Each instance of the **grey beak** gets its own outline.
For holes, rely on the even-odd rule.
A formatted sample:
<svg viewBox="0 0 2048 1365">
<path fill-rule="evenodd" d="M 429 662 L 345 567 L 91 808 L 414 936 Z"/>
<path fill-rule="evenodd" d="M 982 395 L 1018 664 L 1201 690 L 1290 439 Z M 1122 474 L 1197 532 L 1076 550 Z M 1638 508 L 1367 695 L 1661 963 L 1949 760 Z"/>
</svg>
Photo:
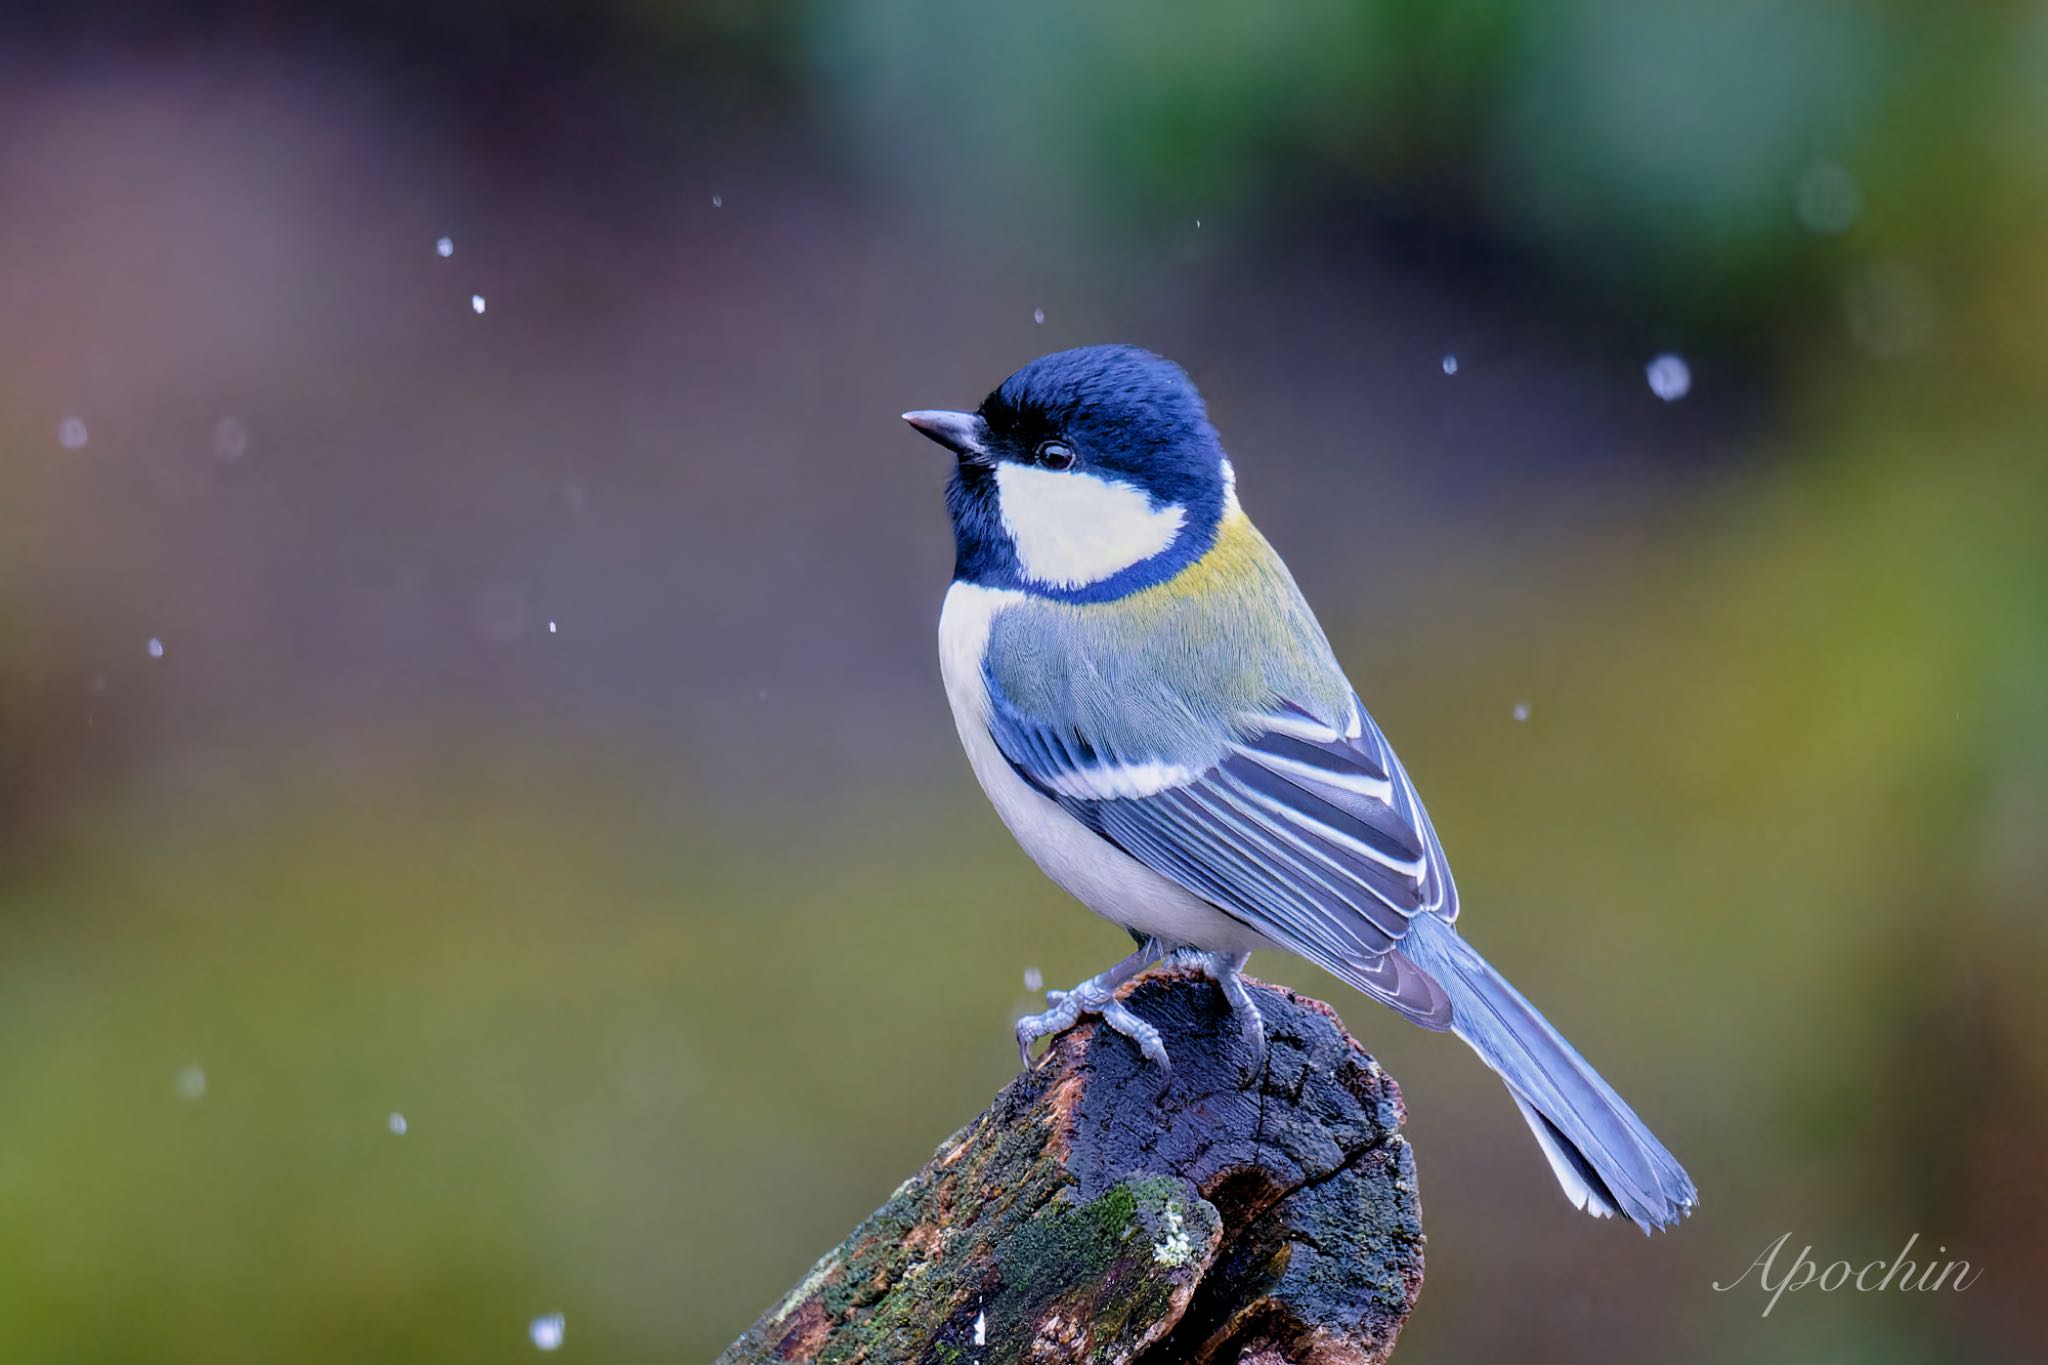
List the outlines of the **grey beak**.
<svg viewBox="0 0 2048 1365">
<path fill-rule="evenodd" d="M 976 414 L 942 410 L 917 410 L 901 414 L 904 420 L 924 436 L 953 451 L 963 459 L 981 460 L 987 455 L 982 441 L 983 423 Z"/>
</svg>

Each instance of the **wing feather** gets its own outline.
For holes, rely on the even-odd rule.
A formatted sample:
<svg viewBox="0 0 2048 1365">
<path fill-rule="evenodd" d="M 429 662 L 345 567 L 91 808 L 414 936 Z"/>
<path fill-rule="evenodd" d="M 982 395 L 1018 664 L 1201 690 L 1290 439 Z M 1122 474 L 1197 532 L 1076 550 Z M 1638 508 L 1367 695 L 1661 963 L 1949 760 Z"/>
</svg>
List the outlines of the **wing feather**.
<svg viewBox="0 0 2048 1365">
<path fill-rule="evenodd" d="M 1416 914 L 1454 915 L 1455 896 L 1440 848 L 1406 774 L 1361 706 L 1345 730 L 1292 706 L 1238 720 L 1235 737 L 1203 767 L 1185 761 L 1186 755 L 1127 755 L 1108 751 L 1068 727 L 1025 715 L 992 691 L 991 732 L 1018 774 L 1123 851 L 1272 939 L 1325 967 L 1428 1026 L 1448 1026 L 1449 1002 L 1428 975 L 1394 952 Z"/>
<path fill-rule="evenodd" d="M 1218 529 L 1216 546 L 1177 581 L 1086 609 L 1032 602 L 1014 603 L 992 620 L 981 661 L 990 736 L 1021 778 L 1111 844 L 1275 942 L 1300 953 L 1430 1027 L 1448 1027 L 1450 1002 L 1430 975 L 1396 951 L 1419 916 L 1455 917 L 1456 896 L 1444 855 L 1407 774 L 1351 688 L 1312 613 L 1272 549 L 1241 515 Z"/>
</svg>

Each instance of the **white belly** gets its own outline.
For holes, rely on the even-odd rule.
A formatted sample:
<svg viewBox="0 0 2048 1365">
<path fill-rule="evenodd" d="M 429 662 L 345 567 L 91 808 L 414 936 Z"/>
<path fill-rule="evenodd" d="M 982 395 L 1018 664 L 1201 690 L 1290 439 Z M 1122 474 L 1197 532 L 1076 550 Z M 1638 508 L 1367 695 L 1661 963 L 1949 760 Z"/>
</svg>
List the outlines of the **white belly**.
<svg viewBox="0 0 2048 1365">
<path fill-rule="evenodd" d="M 993 619 L 1004 609 L 1029 600 L 1022 593 L 955 582 L 946 596 L 939 629 L 942 675 L 958 730 L 976 777 L 1013 837 L 1046 875 L 1096 914 L 1172 945 L 1184 944 L 1212 951 L 1242 952 L 1265 945 L 1256 933 L 1110 844 L 1018 777 L 998 748 L 987 726 L 988 697 L 980 663 Z"/>
</svg>

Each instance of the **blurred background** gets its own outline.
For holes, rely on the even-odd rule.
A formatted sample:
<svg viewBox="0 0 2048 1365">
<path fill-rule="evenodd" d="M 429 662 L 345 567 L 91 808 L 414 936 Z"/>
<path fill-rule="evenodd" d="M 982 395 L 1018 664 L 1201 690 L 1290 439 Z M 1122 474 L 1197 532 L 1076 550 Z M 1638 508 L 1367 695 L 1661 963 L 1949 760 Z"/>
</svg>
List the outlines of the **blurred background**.
<svg viewBox="0 0 2048 1365">
<path fill-rule="evenodd" d="M 933 631 L 950 564 L 941 454 L 897 422 L 905 407 L 967 405 L 1043 350 L 1127 339 L 1181 359 L 1205 388 L 1253 514 L 1289 561 L 1424 792 L 1458 871 L 1470 934 L 1595 1060 L 1692 1169 L 1705 1207 L 1654 1244 L 1569 1211 L 1514 1110 L 1483 1067 L 1297 962 L 1260 958 L 1253 970 L 1331 999 L 1406 1087 L 1430 1238 L 1428 1284 L 1398 1359 L 1936 1362 L 2038 1359 L 2047 1253 L 2048 534 L 2048 8 L 1800 1 L 1702 7 L 1605 0 L 955 6 L 431 0 L 410 6 L 101 2 L 0 9 L 0 1360 L 30 1362 L 452 1361 L 708 1359 L 1012 1075 L 1027 971 L 1066 985 L 1127 948 L 1033 871 L 974 789 L 938 685 Z M 1928 1294 L 1715 1293 L 1783 1233 L 1819 1261 L 1890 1259 L 1911 1235 L 1983 1269 L 1968 1292 Z"/>
</svg>

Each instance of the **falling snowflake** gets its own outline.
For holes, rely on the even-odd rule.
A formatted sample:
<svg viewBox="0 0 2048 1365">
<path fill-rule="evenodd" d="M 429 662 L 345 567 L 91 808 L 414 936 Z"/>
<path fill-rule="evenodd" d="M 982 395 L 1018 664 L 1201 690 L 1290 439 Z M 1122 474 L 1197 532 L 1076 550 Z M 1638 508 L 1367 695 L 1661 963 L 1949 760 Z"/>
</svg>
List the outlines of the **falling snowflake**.
<svg viewBox="0 0 2048 1365">
<path fill-rule="evenodd" d="M 1689 366 L 1683 358 L 1673 353 L 1663 353 L 1654 357 L 1645 368 L 1646 379 L 1652 392 L 1665 402 L 1674 402 L 1685 397 L 1690 390 L 1692 378 Z"/>
</svg>

